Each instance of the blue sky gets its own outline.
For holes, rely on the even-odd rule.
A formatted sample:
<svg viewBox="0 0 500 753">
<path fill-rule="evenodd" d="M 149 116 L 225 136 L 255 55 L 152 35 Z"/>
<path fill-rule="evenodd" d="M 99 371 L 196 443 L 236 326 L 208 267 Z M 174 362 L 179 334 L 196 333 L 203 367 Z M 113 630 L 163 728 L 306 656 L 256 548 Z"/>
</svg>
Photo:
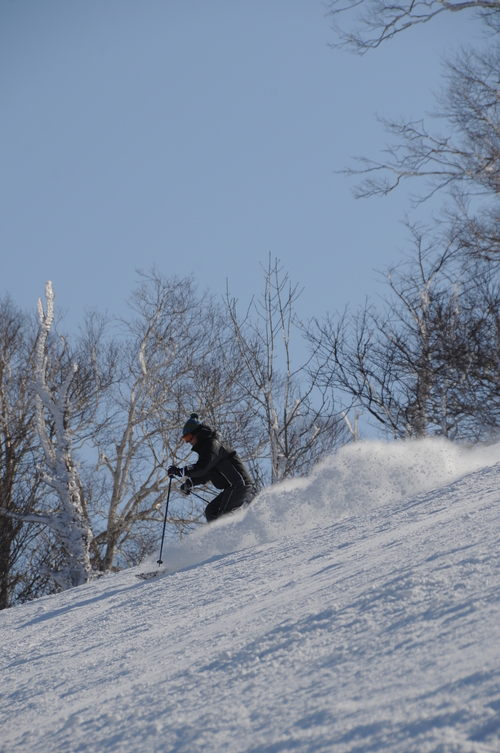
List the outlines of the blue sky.
<svg viewBox="0 0 500 753">
<path fill-rule="evenodd" d="M 482 28 L 468 13 L 446 14 L 436 22 L 408 33 L 362 58 L 328 46 L 336 39 L 323 2 L 309 0 L 0 0 L 0 295 L 8 291 L 19 305 L 34 309 L 48 278 L 53 281 L 58 306 L 67 311 L 67 325 L 76 326 L 86 305 L 121 315 L 137 276 L 135 270 L 156 265 L 162 272 L 183 276 L 193 272 L 200 285 L 222 296 L 228 278 L 231 291 L 244 303 L 261 290 L 260 262 L 267 263 L 268 253 L 280 258 L 294 281 L 305 287 L 298 311 L 304 319 L 358 303 L 376 290 L 374 271 L 396 260 L 408 234 L 400 222 L 408 205 L 404 191 L 386 199 L 354 200 L 349 179 L 334 172 L 350 164 L 352 155 L 376 157 L 387 139 L 374 115 L 419 117 L 434 107 L 431 90 L 440 86 L 440 59 L 445 51 L 478 37 Z"/>
</svg>

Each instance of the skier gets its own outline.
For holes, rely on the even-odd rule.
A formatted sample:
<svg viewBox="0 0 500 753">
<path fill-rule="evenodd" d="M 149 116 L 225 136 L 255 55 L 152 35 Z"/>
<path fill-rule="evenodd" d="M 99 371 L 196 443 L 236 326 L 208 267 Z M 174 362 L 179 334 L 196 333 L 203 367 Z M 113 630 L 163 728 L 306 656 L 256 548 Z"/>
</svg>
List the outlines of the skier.
<svg viewBox="0 0 500 753">
<path fill-rule="evenodd" d="M 190 444 L 198 455 L 198 461 L 194 464 L 180 468 L 176 466 L 170 466 L 167 471 L 169 476 L 186 477 L 180 488 L 183 493 L 188 494 L 193 486 L 204 484 L 209 481 L 218 489 L 223 490 L 206 506 L 205 515 L 208 523 L 240 507 L 249 498 L 253 484 L 252 480 L 245 466 L 235 451 L 226 448 L 220 441 L 215 431 L 198 420 L 198 414 L 193 412 L 182 428 L 182 436 L 185 442 Z"/>
</svg>

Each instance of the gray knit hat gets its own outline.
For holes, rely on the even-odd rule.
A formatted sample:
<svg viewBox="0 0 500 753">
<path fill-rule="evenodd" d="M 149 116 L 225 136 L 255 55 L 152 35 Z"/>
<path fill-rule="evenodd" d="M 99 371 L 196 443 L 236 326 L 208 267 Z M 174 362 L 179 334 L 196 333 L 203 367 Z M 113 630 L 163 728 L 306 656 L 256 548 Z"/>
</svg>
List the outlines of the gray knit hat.
<svg viewBox="0 0 500 753">
<path fill-rule="evenodd" d="M 195 434 L 201 427 L 201 422 L 198 421 L 198 413 L 192 413 L 189 418 L 184 425 L 182 429 L 182 435 L 183 437 L 189 434 Z"/>
</svg>

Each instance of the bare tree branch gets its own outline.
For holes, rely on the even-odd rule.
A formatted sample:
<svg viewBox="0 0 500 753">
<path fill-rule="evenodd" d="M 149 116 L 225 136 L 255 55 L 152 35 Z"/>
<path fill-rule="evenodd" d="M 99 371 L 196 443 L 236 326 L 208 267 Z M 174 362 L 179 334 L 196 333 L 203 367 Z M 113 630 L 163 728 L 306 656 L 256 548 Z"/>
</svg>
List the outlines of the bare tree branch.
<svg viewBox="0 0 500 753">
<path fill-rule="evenodd" d="M 306 473 L 322 455 L 345 440 L 344 427 L 340 418 L 333 411 L 333 401 L 329 389 L 321 388 L 318 375 L 322 369 L 312 367 L 320 351 L 314 349 L 303 363 L 293 368 L 291 345 L 293 331 L 300 333 L 303 329 L 295 314 L 295 303 L 300 293 L 290 282 L 288 274 L 283 274 L 279 259 L 272 263 L 270 257 L 268 268 L 264 270 L 264 291 L 260 299 L 253 300 L 243 319 L 238 316 L 236 300 L 227 292 L 225 302 L 229 325 L 240 357 L 245 366 L 245 375 L 249 382 L 241 378 L 240 385 L 261 428 L 260 451 L 269 458 L 271 484 L 291 476 Z"/>
<path fill-rule="evenodd" d="M 472 10 L 477 13 L 481 11 L 488 16 L 497 15 L 500 10 L 499 0 L 408 0 L 396 4 L 381 0 L 333 0 L 329 5 L 329 14 L 336 19 L 340 16 L 351 16 L 353 20 L 350 30 L 342 30 L 336 22 L 335 27 L 339 36 L 339 43 L 333 46 L 347 47 L 361 55 L 386 41 L 414 26 L 427 23 L 443 13 Z"/>
</svg>

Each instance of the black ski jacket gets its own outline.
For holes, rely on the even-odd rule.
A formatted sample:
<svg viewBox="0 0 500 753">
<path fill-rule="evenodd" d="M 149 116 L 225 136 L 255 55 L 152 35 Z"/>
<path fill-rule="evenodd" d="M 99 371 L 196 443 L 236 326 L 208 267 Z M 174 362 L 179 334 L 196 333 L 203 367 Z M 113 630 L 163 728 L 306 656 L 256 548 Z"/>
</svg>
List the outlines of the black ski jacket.
<svg viewBox="0 0 500 753">
<path fill-rule="evenodd" d="M 206 425 L 202 424 L 196 435 L 198 440 L 192 449 L 199 455 L 197 463 L 184 467 L 184 472 L 192 481 L 194 486 L 210 482 L 218 489 L 239 488 L 246 486 L 251 487 L 253 482 L 245 466 L 235 451 L 224 447 L 218 438 L 216 432 Z"/>
</svg>

